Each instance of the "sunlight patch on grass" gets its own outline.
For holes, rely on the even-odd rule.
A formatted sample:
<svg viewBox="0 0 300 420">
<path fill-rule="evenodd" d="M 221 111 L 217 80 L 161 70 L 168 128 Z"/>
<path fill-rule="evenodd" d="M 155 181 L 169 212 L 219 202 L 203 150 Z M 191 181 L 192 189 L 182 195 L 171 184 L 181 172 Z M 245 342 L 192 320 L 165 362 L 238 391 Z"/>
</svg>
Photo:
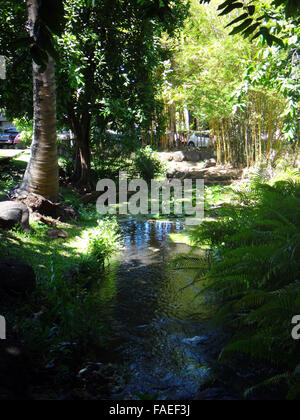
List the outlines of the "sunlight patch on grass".
<svg viewBox="0 0 300 420">
<path fill-rule="evenodd" d="M 23 152 L 19 150 L 9 149 L 0 149 L 0 159 L 3 158 L 12 158 L 21 154 Z"/>
<path fill-rule="evenodd" d="M 28 164 L 26 163 L 28 163 L 30 159 L 31 153 L 30 149 L 26 149 L 22 154 L 22 155 L 15 159 L 16 164 L 17 163 L 20 162 Z"/>
<path fill-rule="evenodd" d="M 192 245 L 188 232 L 184 232 L 186 233 L 177 233 L 171 234 L 169 235 L 171 242 L 178 244 L 185 244 L 189 246 L 191 246 Z"/>
</svg>

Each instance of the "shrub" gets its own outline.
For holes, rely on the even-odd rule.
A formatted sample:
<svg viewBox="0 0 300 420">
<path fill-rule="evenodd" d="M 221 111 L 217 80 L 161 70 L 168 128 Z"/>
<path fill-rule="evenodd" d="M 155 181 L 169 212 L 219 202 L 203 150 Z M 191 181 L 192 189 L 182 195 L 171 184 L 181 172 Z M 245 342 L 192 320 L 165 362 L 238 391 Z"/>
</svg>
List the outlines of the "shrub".
<svg viewBox="0 0 300 420">
<path fill-rule="evenodd" d="M 164 173 L 165 168 L 162 162 L 159 158 L 157 154 L 151 149 L 152 148 L 148 146 L 140 149 L 135 155 L 134 162 L 134 166 L 136 171 L 139 176 L 147 182 L 150 183 L 152 179 L 154 179 L 158 176 Z"/>
<path fill-rule="evenodd" d="M 72 160 L 72 159 L 64 157 L 59 157 L 59 165 L 63 170 L 67 176 L 71 176 L 73 172 L 74 168 L 74 163 Z"/>
<path fill-rule="evenodd" d="M 22 119 L 16 119 L 12 122 L 16 127 L 18 131 L 21 131 L 21 142 L 20 147 L 30 147 L 31 144 L 33 139 L 33 122 L 23 117 Z"/>
<path fill-rule="evenodd" d="M 89 255 L 104 267 L 106 261 L 108 261 L 117 250 L 119 246 L 119 238 L 120 240 L 119 227 L 115 218 L 111 219 L 106 218 L 99 221 L 97 229 L 89 235 Z"/>
<path fill-rule="evenodd" d="M 110 179 L 118 179 L 120 171 L 126 171 L 130 174 L 132 171 L 132 162 L 131 157 L 132 153 L 136 151 L 138 147 L 136 139 L 133 138 L 128 135 L 118 135 L 110 131 L 102 132 L 97 132 L 95 129 L 92 139 L 92 149 L 94 152 L 92 155 L 92 162 L 93 174 L 96 180 L 107 178 Z"/>
<path fill-rule="evenodd" d="M 299 280 L 300 264 L 300 184 L 292 180 L 276 182 L 273 186 L 265 184 L 256 184 L 250 200 L 246 205 L 241 194 L 240 205 L 222 209 L 219 221 L 206 222 L 194 231 L 193 238 L 196 244 L 210 244 L 212 248 L 213 261 L 209 269 L 204 274 L 202 262 L 199 271 L 205 282 L 205 292 L 209 298 L 208 303 L 217 303 L 216 321 L 229 326 L 233 332 L 233 341 L 222 351 L 221 359 L 240 353 L 257 360 L 261 360 L 279 370 L 279 375 L 251 388 L 248 393 L 260 386 L 269 386 L 283 382 L 289 385 L 288 399 L 300 399 L 300 383 L 299 368 L 300 362 L 299 343 L 291 338 L 291 320 L 300 310 L 300 284 Z M 196 265 L 194 259 L 190 264 Z"/>
<path fill-rule="evenodd" d="M 67 279 L 57 274 L 53 264 L 51 279 L 48 283 L 40 284 L 39 298 L 42 303 L 42 310 L 33 318 L 28 318 L 14 321 L 18 325 L 18 329 L 26 344 L 36 359 L 45 364 L 47 369 L 55 369 L 58 374 L 65 375 L 71 368 L 75 367 L 91 353 L 103 348 L 105 344 L 105 332 L 101 319 L 99 301 L 92 292 L 85 289 L 80 282 L 73 279 Z"/>
</svg>

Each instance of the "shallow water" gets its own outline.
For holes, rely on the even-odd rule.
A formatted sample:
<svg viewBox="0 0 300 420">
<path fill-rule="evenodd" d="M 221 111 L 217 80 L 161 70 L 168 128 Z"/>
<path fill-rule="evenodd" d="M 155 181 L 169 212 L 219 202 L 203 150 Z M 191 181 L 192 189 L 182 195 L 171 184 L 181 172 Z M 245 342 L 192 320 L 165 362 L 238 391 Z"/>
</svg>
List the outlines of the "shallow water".
<svg viewBox="0 0 300 420">
<path fill-rule="evenodd" d="M 211 333 L 207 333 L 207 322 L 199 287 L 192 285 L 193 273 L 184 271 L 174 272 L 168 266 L 169 260 L 178 254 L 189 252 L 190 248 L 185 245 L 172 243 L 169 239 L 169 234 L 179 232 L 185 229 L 181 223 L 157 222 L 141 222 L 132 220 L 122 225 L 124 236 L 124 250 L 121 254 L 116 268 L 111 270 L 111 274 L 101 287 L 100 294 L 104 321 L 111 331 L 111 345 L 118 355 L 119 379 L 113 392 L 113 398 L 128 399 L 136 399 L 139 394 L 160 399 L 191 399 L 196 397 L 201 385 L 209 376 L 209 368 L 210 356 L 207 347 Z"/>
</svg>

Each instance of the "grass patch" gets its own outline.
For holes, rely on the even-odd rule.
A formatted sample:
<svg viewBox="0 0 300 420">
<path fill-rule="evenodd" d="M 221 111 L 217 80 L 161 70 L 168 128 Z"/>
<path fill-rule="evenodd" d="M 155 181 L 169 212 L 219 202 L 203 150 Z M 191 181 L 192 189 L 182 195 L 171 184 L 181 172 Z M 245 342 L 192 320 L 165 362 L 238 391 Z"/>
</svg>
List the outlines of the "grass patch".
<svg viewBox="0 0 300 420">
<path fill-rule="evenodd" d="M 38 288 L 32 296 L 11 299 L 1 296 L 1 311 L 32 356 L 37 371 L 46 370 L 46 389 L 58 387 L 64 382 L 70 383 L 77 373 L 80 366 L 88 361 L 97 361 L 104 348 L 108 334 L 104 329 L 101 320 L 101 303 L 97 295 L 99 283 L 107 278 L 106 268 L 108 260 L 118 250 L 119 244 L 118 226 L 115 219 L 109 219 L 99 216 L 94 205 L 83 206 L 79 200 L 79 194 L 69 189 L 61 189 L 64 198 L 63 205 L 71 205 L 78 209 L 81 219 L 76 223 L 58 223 L 57 228 L 66 231 L 69 237 L 53 239 L 46 233 L 52 228 L 44 224 L 31 220 L 32 233 L 24 233 L 18 226 L 9 232 L 0 230 L 0 247 L 1 257 L 20 260 L 32 266 L 36 274 Z M 21 157 L 1 166 L 0 194 L 7 193 L 21 180 L 30 154 L 25 154 Z"/>
</svg>

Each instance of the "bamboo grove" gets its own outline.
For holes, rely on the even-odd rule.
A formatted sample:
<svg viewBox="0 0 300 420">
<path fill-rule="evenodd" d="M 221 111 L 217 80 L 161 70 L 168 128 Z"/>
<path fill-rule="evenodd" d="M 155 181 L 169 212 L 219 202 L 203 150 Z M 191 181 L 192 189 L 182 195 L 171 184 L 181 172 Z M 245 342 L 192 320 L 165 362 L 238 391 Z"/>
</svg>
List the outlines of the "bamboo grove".
<svg viewBox="0 0 300 420">
<path fill-rule="evenodd" d="M 283 137 L 283 119 L 282 115 L 285 107 L 285 102 L 283 98 L 274 94 L 270 94 L 252 91 L 248 95 L 249 101 L 245 109 L 238 109 L 235 115 L 228 118 L 215 119 L 210 122 L 210 129 L 215 142 L 218 163 L 241 165 L 249 167 L 266 158 L 270 160 L 274 154 L 279 154 L 284 144 Z"/>
<path fill-rule="evenodd" d="M 159 141 L 162 147 L 169 147 L 175 145 L 176 141 L 187 142 L 189 135 L 194 131 L 210 130 L 211 141 L 214 145 L 218 162 L 238 166 L 250 166 L 264 159 L 271 160 L 280 155 L 287 143 L 292 143 L 296 148 L 299 135 L 299 103 L 300 77 L 299 28 L 283 18 L 276 23 L 286 37 L 284 47 L 268 42 L 261 38 L 254 42 L 239 35 L 232 36 L 229 29 L 224 29 L 224 17 L 219 19 L 215 0 L 210 6 L 199 5 L 198 0 L 191 0 L 191 14 L 178 40 L 166 38 L 162 41 L 173 53 L 172 58 L 165 62 L 162 72 L 163 81 L 160 98 L 164 104 L 165 132 Z"/>
</svg>

